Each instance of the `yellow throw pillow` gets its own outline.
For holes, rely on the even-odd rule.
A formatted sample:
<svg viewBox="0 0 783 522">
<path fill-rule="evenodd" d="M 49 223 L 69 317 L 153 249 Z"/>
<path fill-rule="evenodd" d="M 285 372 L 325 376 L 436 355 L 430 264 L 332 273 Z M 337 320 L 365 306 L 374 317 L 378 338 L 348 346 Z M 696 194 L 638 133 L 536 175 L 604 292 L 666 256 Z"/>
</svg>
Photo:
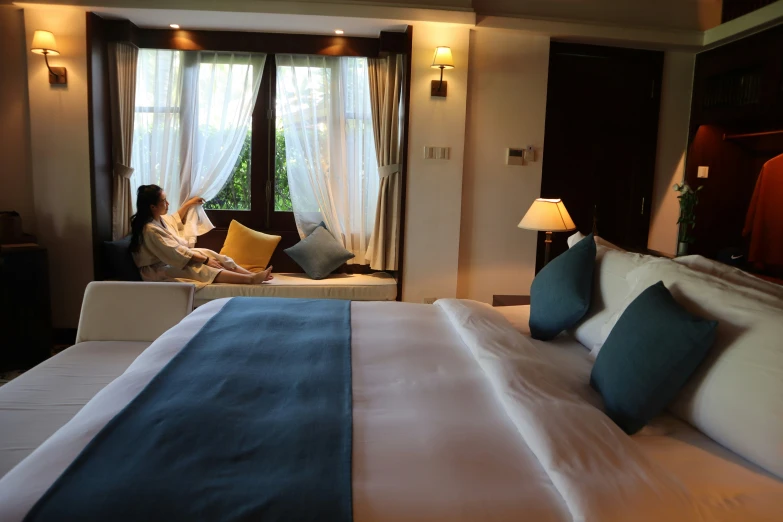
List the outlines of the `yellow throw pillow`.
<svg viewBox="0 0 783 522">
<path fill-rule="evenodd" d="M 227 237 L 219 254 L 230 257 L 240 266 L 252 272 L 259 272 L 266 268 L 281 238 L 280 236 L 270 235 L 250 229 L 233 219 L 229 227 Z"/>
</svg>

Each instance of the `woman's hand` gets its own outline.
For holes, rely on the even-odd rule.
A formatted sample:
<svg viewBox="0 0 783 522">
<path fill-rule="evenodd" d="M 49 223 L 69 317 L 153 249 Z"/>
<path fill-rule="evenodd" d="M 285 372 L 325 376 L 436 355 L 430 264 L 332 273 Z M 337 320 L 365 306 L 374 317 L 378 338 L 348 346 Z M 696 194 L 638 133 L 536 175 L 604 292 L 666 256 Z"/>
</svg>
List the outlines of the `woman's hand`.
<svg viewBox="0 0 783 522">
<path fill-rule="evenodd" d="M 193 197 L 186 201 L 182 206 L 177 212 L 181 222 L 184 223 L 186 215 L 190 207 L 197 205 L 203 205 L 205 202 L 204 198 L 198 197 Z"/>
<path fill-rule="evenodd" d="M 207 263 L 206 261 L 207 266 L 209 266 L 216 269 L 224 269 L 223 265 L 222 265 L 216 260 L 212 258 L 208 258 Z"/>
</svg>

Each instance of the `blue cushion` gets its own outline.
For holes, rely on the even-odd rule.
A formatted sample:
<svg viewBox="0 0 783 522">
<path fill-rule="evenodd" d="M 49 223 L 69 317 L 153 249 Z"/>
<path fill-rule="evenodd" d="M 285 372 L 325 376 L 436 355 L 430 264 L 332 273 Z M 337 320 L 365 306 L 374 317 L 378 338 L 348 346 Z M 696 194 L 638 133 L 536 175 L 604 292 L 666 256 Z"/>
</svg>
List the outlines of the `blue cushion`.
<svg viewBox="0 0 783 522">
<path fill-rule="evenodd" d="M 692 315 L 677 303 L 663 283 L 659 282 L 643 291 L 625 310 L 611 332 L 599 353 L 591 374 L 591 386 L 601 393 L 604 399 L 606 412 L 613 421 L 628 434 L 633 434 L 664 409 L 672 401 L 703 359 L 712 345 L 715 337 L 717 322 Z"/>
<path fill-rule="evenodd" d="M 352 253 L 346 250 L 331 234 L 324 226 L 318 226 L 311 234 L 292 247 L 284 250 L 306 273 L 309 277 L 316 280 L 325 278 L 347 261 L 355 257 Z"/>
<path fill-rule="evenodd" d="M 529 325 L 532 338 L 542 340 L 550 340 L 566 329 L 573 327 L 586 313 L 590 307 L 596 251 L 593 235 L 590 234 L 564 253 L 554 259 L 541 270 L 535 278 L 531 287 L 531 304 Z"/>
<path fill-rule="evenodd" d="M 104 241 L 104 258 L 106 262 L 106 278 L 109 279 L 125 281 L 141 281 L 140 272 L 133 259 L 130 249 L 131 236 L 129 235 L 124 238 L 114 241 Z"/>
</svg>

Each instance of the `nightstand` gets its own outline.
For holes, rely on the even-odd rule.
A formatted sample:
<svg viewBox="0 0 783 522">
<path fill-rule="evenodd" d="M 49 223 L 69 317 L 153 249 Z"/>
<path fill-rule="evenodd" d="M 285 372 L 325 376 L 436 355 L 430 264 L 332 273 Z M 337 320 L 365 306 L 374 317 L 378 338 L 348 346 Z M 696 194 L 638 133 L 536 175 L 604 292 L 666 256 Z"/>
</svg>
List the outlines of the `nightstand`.
<svg viewBox="0 0 783 522">
<path fill-rule="evenodd" d="M 530 295 L 493 295 L 493 299 L 492 306 L 497 307 L 507 306 L 511 306 L 530 305 Z"/>
</svg>

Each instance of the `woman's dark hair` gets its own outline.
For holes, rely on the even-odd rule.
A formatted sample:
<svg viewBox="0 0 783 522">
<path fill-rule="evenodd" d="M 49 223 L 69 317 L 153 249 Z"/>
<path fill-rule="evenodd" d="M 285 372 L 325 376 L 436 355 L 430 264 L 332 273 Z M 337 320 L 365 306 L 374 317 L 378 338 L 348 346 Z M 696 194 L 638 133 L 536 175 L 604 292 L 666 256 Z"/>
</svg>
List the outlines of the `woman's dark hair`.
<svg viewBox="0 0 783 522">
<path fill-rule="evenodd" d="M 143 242 L 143 230 L 146 224 L 153 220 L 151 206 L 156 206 L 159 202 L 162 188 L 156 185 L 142 185 L 137 189 L 136 210 L 136 214 L 131 217 L 131 234 L 130 251 L 134 253 L 138 252 Z"/>
</svg>

